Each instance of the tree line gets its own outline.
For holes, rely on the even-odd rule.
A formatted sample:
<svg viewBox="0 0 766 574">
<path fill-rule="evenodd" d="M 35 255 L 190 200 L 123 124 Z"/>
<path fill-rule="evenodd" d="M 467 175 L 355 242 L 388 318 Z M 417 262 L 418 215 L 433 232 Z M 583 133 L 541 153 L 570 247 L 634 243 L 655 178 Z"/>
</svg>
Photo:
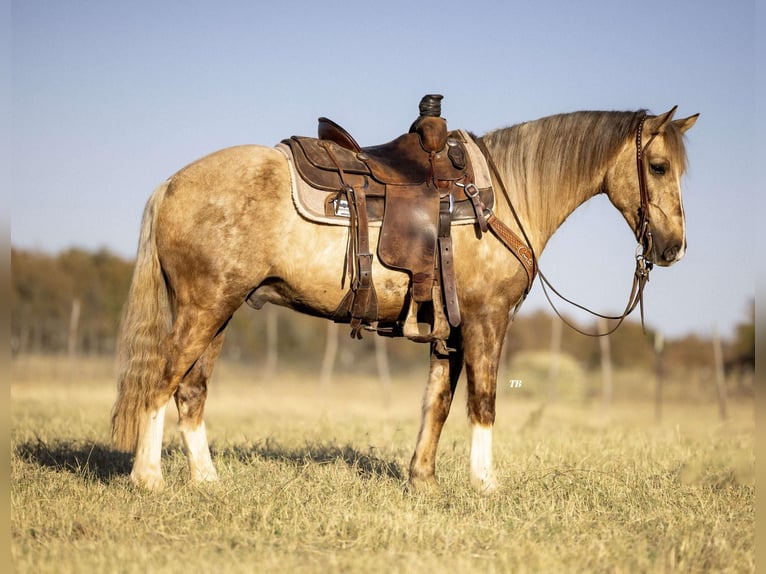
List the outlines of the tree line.
<svg viewBox="0 0 766 574">
<path fill-rule="evenodd" d="M 11 248 L 11 353 L 70 353 L 100 355 L 114 353 L 118 328 L 132 273 L 133 263 L 104 249 L 93 252 L 77 249 L 70 249 L 54 255 L 36 251 Z M 246 307 L 237 313 L 227 329 L 223 357 L 246 360 L 263 360 L 268 336 L 264 313 L 271 313 L 278 326 L 277 348 L 280 356 L 289 359 L 292 364 L 303 361 L 308 368 L 315 367 L 321 359 L 328 333 L 326 321 L 270 306 L 258 313 Z M 655 359 L 654 333 L 645 333 L 638 323 L 627 321 L 610 338 L 611 360 L 616 368 L 651 367 Z M 549 350 L 554 339 L 556 319 L 546 312 L 520 313 L 509 332 L 506 343 L 507 354 L 536 350 Z M 693 334 L 664 343 L 664 363 L 668 369 L 686 370 L 711 367 L 711 342 L 709 338 Z M 602 350 L 597 339 L 583 336 L 565 327 L 558 334 L 559 351 L 575 358 L 585 369 L 598 369 Z M 748 360 L 754 361 L 754 310 L 752 320 L 740 325 L 734 338 L 724 342 L 723 349 L 726 365 L 732 368 L 747 368 Z M 361 341 L 353 341 L 341 334 L 339 356 L 340 365 L 374 360 L 375 350 L 371 333 Z M 392 339 L 388 346 L 392 367 L 424 361 L 428 353 L 427 346 Z M 596 324 L 583 327 L 595 329 Z"/>
</svg>

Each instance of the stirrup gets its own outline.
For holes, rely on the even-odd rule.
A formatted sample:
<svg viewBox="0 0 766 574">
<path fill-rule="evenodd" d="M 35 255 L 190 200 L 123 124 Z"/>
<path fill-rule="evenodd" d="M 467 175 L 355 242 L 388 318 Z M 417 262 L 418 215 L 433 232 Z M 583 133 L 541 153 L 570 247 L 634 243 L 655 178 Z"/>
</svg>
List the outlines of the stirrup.
<svg viewBox="0 0 766 574">
<path fill-rule="evenodd" d="M 403 334 L 406 338 L 416 342 L 428 342 L 440 340 L 446 340 L 450 332 L 450 327 L 445 315 L 440 286 L 435 284 L 432 288 L 432 295 L 431 304 L 433 312 L 433 323 L 430 324 L 418 321 L 418 315 L 422 308 L 423 303 L 416 303 L 412 297 L 410 297 L 410 306 L 404 323 Z"/>
</svg>

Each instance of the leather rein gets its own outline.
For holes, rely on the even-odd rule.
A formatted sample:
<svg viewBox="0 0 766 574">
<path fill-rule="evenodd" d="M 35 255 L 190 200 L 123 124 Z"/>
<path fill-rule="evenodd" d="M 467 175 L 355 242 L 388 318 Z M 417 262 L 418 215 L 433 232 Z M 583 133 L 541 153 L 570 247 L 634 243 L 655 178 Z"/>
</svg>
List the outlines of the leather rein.
<svg viewBox="0 0 766 574">
<path fill-rule="evenodd" d="M 653 263 L 647 256 L 652 252 L 652 236 L 649 226 L 649 199 L 645 176 L 644 151 L 654 136 L 643 146 L 643 128 L 647 117 L 645 113 L 640 119 L 636 132 L 636 162 L 640 195 L 639 224 L 634 232 L 638 243 L 635 256 L 636 262 L 632 287 L 625 309 L 621 315 L 611 316 L 595 312 L 569 299 L 556 290 L 540 269 L 537 258 L 496 165 L 483 141 L 475 136 L 473 138 L 485 157 L 511 210 L 512 215 L 522 234 L 524 242 L 512 230 L 495 216 L 491 209 L 485 208 L 484 215 L 488 226 L 496 236 L 517 258 L 522 264 L 527 274 L 528 283 L 523 296 L 514 309 L 514 315 L 531 290 L 535 275 L 539 275 L 545 296 L 557 316 L 572 329 L 583 335 L 595 337 L 607 336 L 615 332 L 638 305 L 640 309 L 642 327 L 645 331 L 643 304 L 643 292 L 648 280 Z M 618 322 L 605 333 L 590 333 L 582 330 L 566 319 L 557 308 L 550 297 L 547 287 L 562 300 L 596 317 Z"/>
</svg>

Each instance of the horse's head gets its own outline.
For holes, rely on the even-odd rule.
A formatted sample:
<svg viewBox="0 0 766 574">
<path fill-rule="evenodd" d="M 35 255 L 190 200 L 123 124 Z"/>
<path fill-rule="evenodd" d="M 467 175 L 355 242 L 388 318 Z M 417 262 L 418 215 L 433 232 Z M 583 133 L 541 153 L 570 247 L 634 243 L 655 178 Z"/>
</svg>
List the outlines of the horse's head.
<svg viewBox="0 0 766 574">
<path fill-rule="evenodd" d="M 685 219 L 682 201 L 680 180 L 685 169 L 686 159 L 682 135 L 693 126 L 699 114 L 680 120 L 672 120 L 676 107 L 665 113 L 657 116 L 647 116 L 639 126 L 639 136 L 629 138 L 615 162 L 608 171 L 605 180 L 605 190 L 612 203 L 619 209 L 643 246 L 646 259 L 661 266 L 668 266 L 682 259 L 686 249 Z M 641 179 L 645 188 L 641 192 Z"/>
</svg>

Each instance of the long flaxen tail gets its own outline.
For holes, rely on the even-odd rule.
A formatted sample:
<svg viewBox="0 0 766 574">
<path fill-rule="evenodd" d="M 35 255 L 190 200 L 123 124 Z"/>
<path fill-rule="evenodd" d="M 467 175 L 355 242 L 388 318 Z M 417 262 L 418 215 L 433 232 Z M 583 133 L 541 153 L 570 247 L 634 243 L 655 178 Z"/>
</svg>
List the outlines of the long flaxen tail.
<svg viewBox="0 0 766 574">
<path fill-rule="evenodd" d="M 118 369 L 118 396 L 112 411 L 112 438 L 116 448 L 127 451 L 134 451 L 147 414 L 152 408 L 153 392 L 164 372 L 166 360 L 162 352 L 165 340 L 170 332 L 172 319 L 167 285 L 161 268 L 156 246 L 156 224 L 159 207 L 166 194 L 169 181 L 157 188 L 148 201 L 143 214 L 138 251 L 127 302 L 123 312 L 118 339 L 117 351 Z"/>
</svg>

